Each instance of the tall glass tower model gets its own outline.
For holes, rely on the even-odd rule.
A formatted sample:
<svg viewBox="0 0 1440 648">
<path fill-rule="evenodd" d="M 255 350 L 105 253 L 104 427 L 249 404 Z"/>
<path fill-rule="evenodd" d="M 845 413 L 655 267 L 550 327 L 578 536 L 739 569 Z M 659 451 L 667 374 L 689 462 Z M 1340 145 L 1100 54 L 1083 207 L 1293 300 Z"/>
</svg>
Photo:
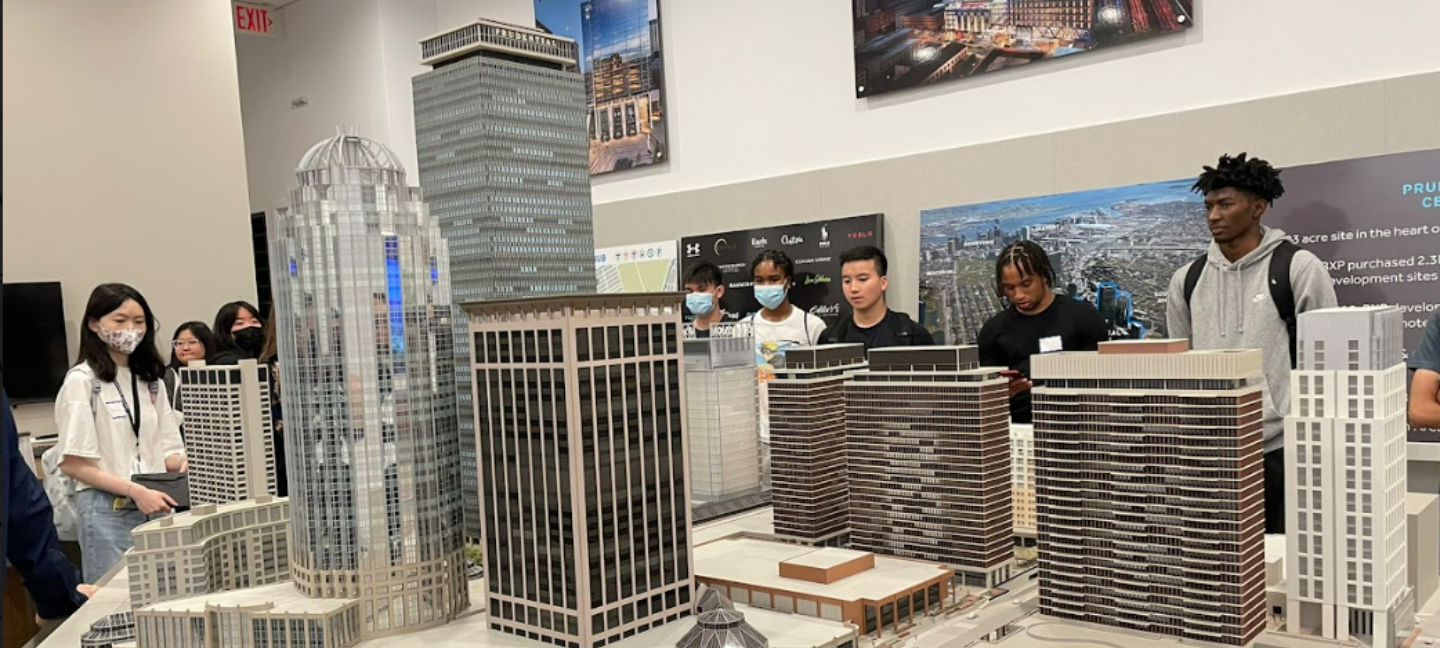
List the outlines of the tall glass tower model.
<svg viewBox="0 0 1440 648">
<path fill-rule="evenodd" d="M 462 542 L 459 457 L 454 398 L 451 295 L 446 246 L 416 187 L 410 187 L 393 153 L 375 140 L 344 133 L 316 144 L 301 160 L 288 209 L 273 214 L 268 225 L 281 375 L 285 391 L 287 454 L 292 500 L 291 569 L 296 588 L 307 597 L 359 600 L 364 635 L 392 634 L 447 622 L 469 606 Z"/>
<path fill-rule="evenodd" d="M 413 79 L 420 180 L 449 249 L 454 304 L 512 298 L 596 292 L 588 159 L 585 87 L 576 65 L 577 47 L 573 40 L 526 28 L 482 20 L 421 41 L 423 62 L 434 69 Z M 474 421 L 467 415 L 459 420 L 466 538 L 480 539 Z M 463 316 L 456 312 L 455 351 L 458 367 L 468 366 L 469 349 Z M 471 378 L 461 370 L 456 382 L 459 411 L 472 412 Z"/>
</svg>

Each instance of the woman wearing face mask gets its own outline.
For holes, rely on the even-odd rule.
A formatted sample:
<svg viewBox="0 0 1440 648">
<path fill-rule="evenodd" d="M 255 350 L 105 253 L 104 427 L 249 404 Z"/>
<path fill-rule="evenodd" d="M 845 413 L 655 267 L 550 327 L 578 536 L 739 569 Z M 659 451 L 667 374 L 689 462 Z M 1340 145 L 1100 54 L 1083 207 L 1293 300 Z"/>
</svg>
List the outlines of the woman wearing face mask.
<svg viewBox="0 0 1440 648">
<path fill-rule="evenodd" d="M 257 308 L 247 302 L 237 301 L 223 305 L 217 313 L 214 326 L 217 348 L 216 354 L 209 364 L 222 365 L 238 364 L 241 359 L 258 359 L 263 351 L 265 341 L 264 336 L 263 322 L 259 317 Z"/>
<path fill-rule="evenodd" d="M 179 391 L 180 382 L 178 372 L 194 360 L 207 361 L 212 350 L 216 348 L 215 339 L 208 325 L 198 321 L 191 321 L 178 326 L 172 338 L 172 356 L 164 377 L 164 382 L 172 407 L 177 411 L 183 411 Z"/>
<path fill-rule="evenodd" d="M 76 480 L 75 504 L 80 517 L 80 540 L 85 582 L 97 582 L 132 545 L 131 530 L 152 515 L 168 512 L 175 503 L 168 495 L 130 481 L 134 474 L 186 471 L 183 443 L 162 380 L 165 368 L 154 342 L 155 319 L 145 299 L 134 289 L 121 283 L 98 286 L 89 298 L 80 332 L 78 364 L 68 372 L 56 400 L 57 446 L 63 458 L 59 467 L 64 474 Z"/>
</svg>

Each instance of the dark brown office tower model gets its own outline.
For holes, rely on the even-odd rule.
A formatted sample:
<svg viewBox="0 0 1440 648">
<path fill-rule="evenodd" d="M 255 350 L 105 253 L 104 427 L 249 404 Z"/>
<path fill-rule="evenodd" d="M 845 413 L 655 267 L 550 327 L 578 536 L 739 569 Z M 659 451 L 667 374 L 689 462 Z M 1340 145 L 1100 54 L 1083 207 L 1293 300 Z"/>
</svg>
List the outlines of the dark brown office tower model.
<svg viewBox="0 0 1440 648">
<path fill-rule="evenodd" d="M 814 544 L 840 544 L 849 532 L 849 502 L 846 463 L 845 384 L 851 373 L 865 367 L 865 348 L 859 344 L 840 344 L 788 349 L 783 368 L 777 368 L 775 377 L 768 383 L 771 448 L 772 492 L 775 534 L 780 538 Z"/>
<path fill-rule="evenodd" d="M 474 395 L 490 628 L 567 648 L 597 648 L 690 614 L 693 589 L 689 476 L 680 339 L 680 294 L 615 295 L 611 294 L 500 301 L 466 305 L 473 345 Z"/>
<path fill-rule="evenodd" d="M 1102 343 L 1099 352 L 1036 355 L 1032 359 L 1032 378 L 1042 382 L 1033 395 L 1040 569 L 1040 612 L 1046 615 L 1235 646 L 1245 645 L 1265 629 L 1262 359 L 1261 350 L 1188 352 L 1185 339 Z"/>
<path fill-rule="evenodd" d="M 1009 579 L 1014 556 L 1009 425 L 1008 381 L 1000 375 L 1001 368 L 981 368 L 976 346 L 875 349 L 869 352 L 869 369 L 855 374 L 845 386 L 852 548 L 893 556 L 937 562 L 952 568 L 970 585 L 992 587 Z"/>
</svg>

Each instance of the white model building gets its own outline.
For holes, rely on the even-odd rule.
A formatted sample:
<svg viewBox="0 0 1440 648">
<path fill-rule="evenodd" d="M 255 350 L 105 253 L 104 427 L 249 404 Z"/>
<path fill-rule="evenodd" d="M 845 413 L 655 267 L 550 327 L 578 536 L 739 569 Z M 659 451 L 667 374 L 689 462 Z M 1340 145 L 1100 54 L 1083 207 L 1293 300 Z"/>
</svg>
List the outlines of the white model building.
<svg viewBox="0 0 1440 648">
<path fill-rule="evenodd" d="M 1187 340 L 1102 342 L 1098 352 L 1041 353 L 1032 357 L 1036 457 L 1040 614 L 1195 640 L 1243 647 L 1264 630 L 1266 605 L 1263 524 L 1263 364 L 1260 350 L 1187 352 Z"/>
<path fill-rule="evenodd" d="M 1400 635 L 1413 627 L 1415 600 L 1407 579 L 1406 448 L 1406 369 L 1402 353 L 1403 327 L 1401 310 L 1393 307 L 1324 308 L 1298 316 L 1297 368 L 1291 375 L 1291 411 L 1286 420 L 1285 455 L 1287 469 L 1287 552 L 1288 556 L 1287 631 L 1345 641 L 1362 637 L 1375 648 L 1395 648 Z"/>
<path fill-rule="evenodd" d="M 192 505 L 230 503 L 277 493 L 276 466 L 284 457 L 276 457 L 271 414 L 269 368 L 247 358 L 237 366 L 208 366 L 201 360 L 180 369 L 179 376 L 185 399 L 185 439 L 191 500 Z"/>
<path fill-rule="evenodd" d="M 1012 501 L 1014 530 L 1017 535 L 1033 537 L 1036 533 L 1037 521 L 1035 483 L 1034 425 L 1012 423 L 1010 429 L 1012 476 Z"/>
<path fill-rule="evenodd" d="M 713 337 L 684 340 L 687 407 L 691 448 L 692 497 L 696 505 L 715 503 L 758 494 L 761 488 L 761 463 L 757 414 L 758 400 L 754 346 L 750 338 Z"/>
<path fill-rule="evenodd" d="M 133 546 L 126 556 L 131 603 L 137 610 L 155 602 L 260 586 L 289 580 L 289 539 L 290 507 L 288 499 L 262 496 L 256 500 L 217 505 L 211 504 L 196 506 L 189 511 L 147 522 L 132 530 Z"/>
</svg>

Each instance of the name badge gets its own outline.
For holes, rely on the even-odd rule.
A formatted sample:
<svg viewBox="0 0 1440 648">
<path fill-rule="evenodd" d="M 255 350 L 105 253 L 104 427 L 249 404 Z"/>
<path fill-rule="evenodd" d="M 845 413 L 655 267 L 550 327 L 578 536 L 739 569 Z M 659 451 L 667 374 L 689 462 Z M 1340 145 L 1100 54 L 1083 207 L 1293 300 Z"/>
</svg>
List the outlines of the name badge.
<svg viewBox="0 0 1440 648">
<path fill-rule="evenodd" d="M 1053 336 L 1040 339 L 1039 344 L 1039 353 L 1044 354 L 1053 353 L 1063 351 L 1063 344 L 1061 336 Z"/>
</svg>

